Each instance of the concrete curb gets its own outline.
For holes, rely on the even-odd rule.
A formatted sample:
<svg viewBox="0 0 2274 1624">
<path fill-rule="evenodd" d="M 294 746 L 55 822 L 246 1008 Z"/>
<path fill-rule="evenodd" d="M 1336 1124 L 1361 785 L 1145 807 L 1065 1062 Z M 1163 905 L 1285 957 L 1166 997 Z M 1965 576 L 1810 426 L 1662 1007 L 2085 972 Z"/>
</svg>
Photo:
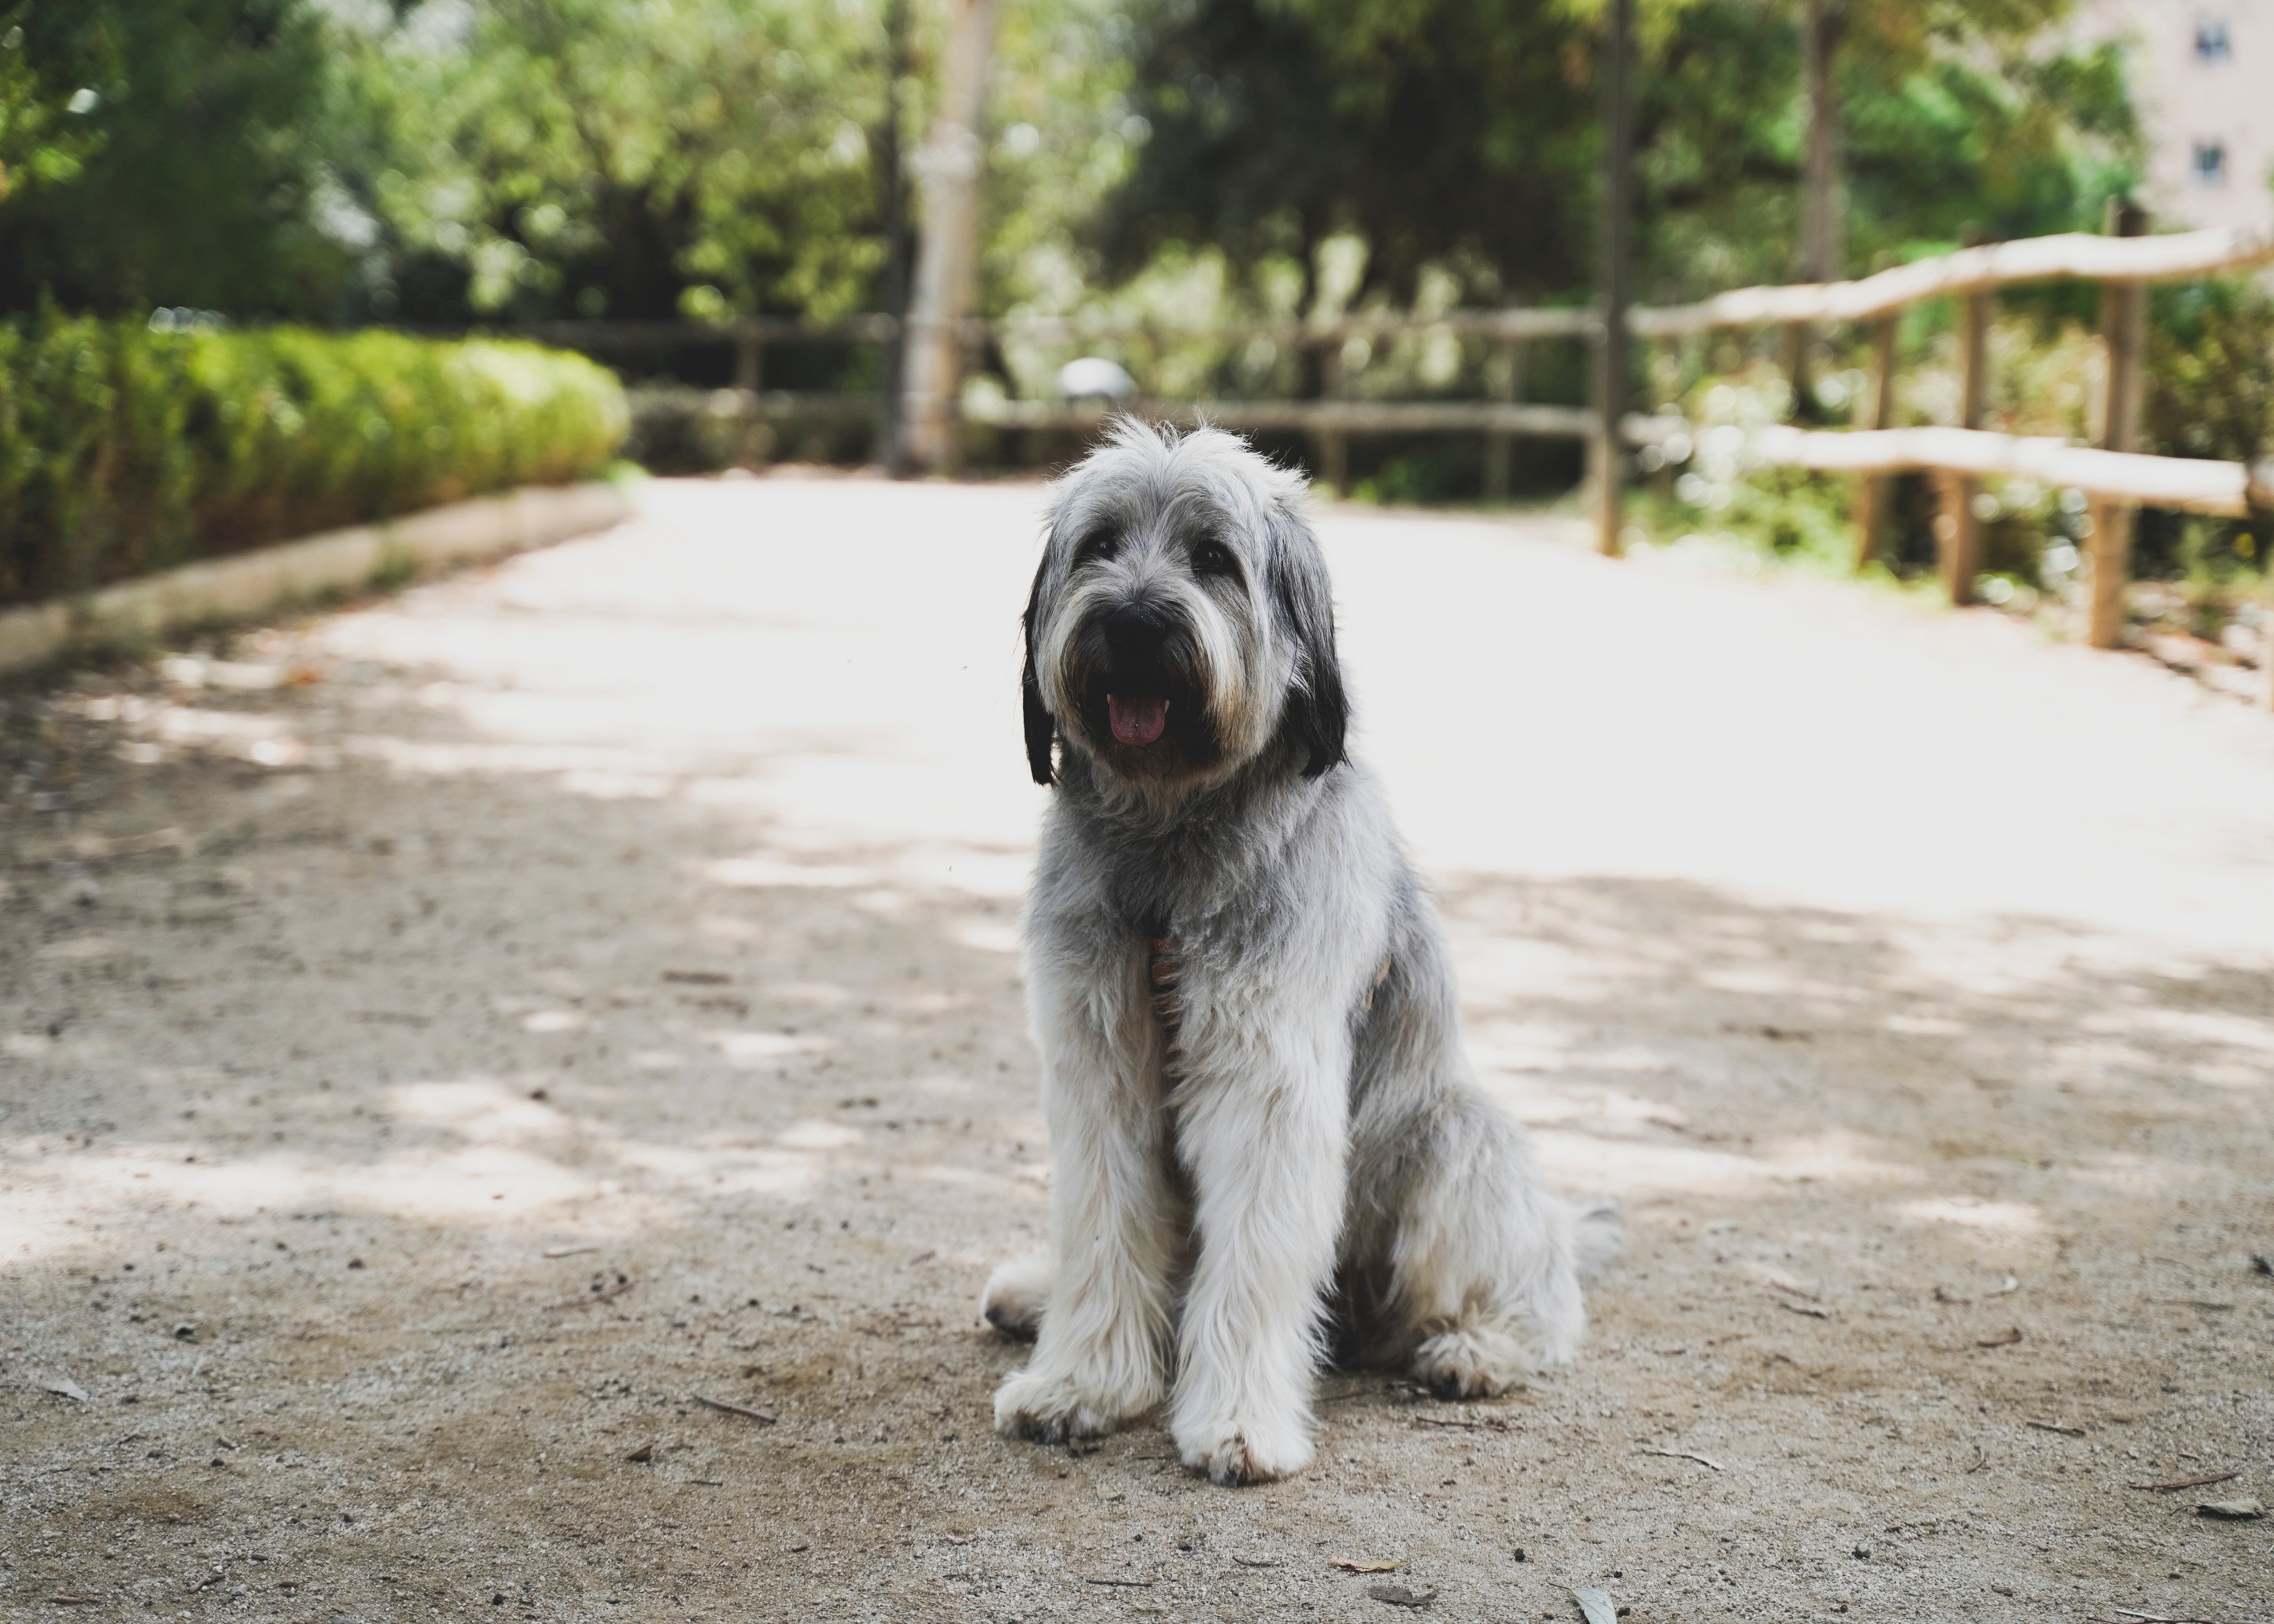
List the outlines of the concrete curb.
<svg viewBox="0 0 2274 1624">
<path fill-rule="evenodd" d="M 440 508 L 380 523 L 338 530 L 248 553 L 196 563 L 64 599 L 0 611 L 0 674 L 34 668 L 71 652 L 133 647 L 186 627 L 250 619 L 327 593 L 358 590 L 384 576 L 546 545 L 610 527 L 632 516 L 632 503 L 614 485 L 593 483 L 563 487 L 534 487 Z"/>
</svg>

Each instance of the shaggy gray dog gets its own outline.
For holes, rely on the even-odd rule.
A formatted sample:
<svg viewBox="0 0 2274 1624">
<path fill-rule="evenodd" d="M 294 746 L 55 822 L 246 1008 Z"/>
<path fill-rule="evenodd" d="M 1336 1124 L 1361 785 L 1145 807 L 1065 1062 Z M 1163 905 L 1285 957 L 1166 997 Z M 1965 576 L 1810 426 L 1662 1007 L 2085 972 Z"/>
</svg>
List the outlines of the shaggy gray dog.
<svg viewBox="0 0 2274 1624">
<path fill-rule="evenodd" d="M 1054 1159 L 1051 1247 L 998 1269 L 982 1306 L 998 1328 L 1037 1338 L 1031 1362 L 997 1394 L 998 1430 L 1045 1440 L 1104 1432 L 1167 1401 L 1183 1462 L 1225 1485 L 1280 1477 L 1313 1459 L 1313 1375 L 1325 1356 L 1404 1365 L 1441 1394 L 1490 1395 L 1573 1357 L 1585 1331 L 1580 1276 L 1617 1248 L 1617 1219 L 1606 1208 L 1576 1209 L 1543 1189 L 1521 1128 L 1479 1092 L 1461 1049 L 1457 989 L 1442 928 L 1394 833 L 1377 782 L 1344 753 L 1347 713 L 1326 565 L 1302 514 L 1303 482 L 1214 429 L 1185 435 L 1126 420 L 1055 487 L 1050 532 L 1026 615 L 1025 730 L 1033 777 L 1053 788 L 1025 924 L 1027 979 Z"/>
</svg>

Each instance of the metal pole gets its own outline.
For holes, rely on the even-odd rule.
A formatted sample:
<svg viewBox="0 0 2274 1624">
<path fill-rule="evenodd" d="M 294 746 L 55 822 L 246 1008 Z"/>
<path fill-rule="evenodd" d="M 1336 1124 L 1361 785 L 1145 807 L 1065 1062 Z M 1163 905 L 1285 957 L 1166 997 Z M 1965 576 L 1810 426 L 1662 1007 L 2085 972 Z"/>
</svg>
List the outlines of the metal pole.
<svg viewBox="0 0 2274 1624">
<path fill-rule="evenodd" d="M 1628 333 L 1631 122 L 1630 53 L 1634 0 L 1609 0 L 1600 72 L 1602 146 L 1600 235 L 1602 327 L 1597 349 L 1596 402 L 1600 418 L 1594 449 L 1597 546 L 1608 557 L 1620 554 L 1625 460 L 1621 428 L 1630 387 L 1630 336 Z"/>
</svg>

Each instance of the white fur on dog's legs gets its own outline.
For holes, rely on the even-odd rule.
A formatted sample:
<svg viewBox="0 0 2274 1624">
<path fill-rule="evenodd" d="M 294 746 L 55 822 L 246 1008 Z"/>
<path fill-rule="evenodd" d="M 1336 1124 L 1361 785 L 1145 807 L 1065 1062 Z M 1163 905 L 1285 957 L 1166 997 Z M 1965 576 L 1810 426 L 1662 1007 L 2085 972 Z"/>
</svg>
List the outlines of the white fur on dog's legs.
<svg viewBox="0 0 2274 1624">
<path fill-rule="evenodd" d="M 1312 1393 L 1321 1357 L 1321 1297 L 1331 1275 L 1342 1214 L 1346 1132 L 1344 1090 L 1320 1083 L 1344 1074 L 1346 1054 L 1301 1055 L 1299 1033 L 1283 1028 L 1271 1034 L 1279 1053 L 1261 1048 L 1213 1057 L 1187 1047 L 1187 1079 L 1180 1087 L 1178 1144 L 1195 1183 L 1199 1254 L 1184 1305 L 1179 1340 L 1182 1358 L 1170 1426 L 1185 1463 L 1224 1485 L 1265 1481 L 1300 1470 L 1314 1459 Z"/>
<path fill-rule="evenodd" d="M 1144 948 L 1134 942 L 1119 966 L 1085 966 L 1073 954 L 1035 946 L 1028 961 L 1034 1018 L 1044 1064 L 1044 1102 L 1053 1155 L 1051 1265 L 1046 1286 L 1026 1259 L 1006 1265 L 990 1285 L 988 1301 L 1016 1320 L 1020 1304 L 1040 1311 L 1036 1345 L 1028 1365 L 999 1387 L 993 1410 L 998 1432 L 1048 1442 L 1104 1432 L 1157 1405 L 1164 1393 L 1178 1216 L 1168 1174 L 1165 1115 L 1160 1109 L 1159 1034 L 1144 996 Z"/>
</svg>

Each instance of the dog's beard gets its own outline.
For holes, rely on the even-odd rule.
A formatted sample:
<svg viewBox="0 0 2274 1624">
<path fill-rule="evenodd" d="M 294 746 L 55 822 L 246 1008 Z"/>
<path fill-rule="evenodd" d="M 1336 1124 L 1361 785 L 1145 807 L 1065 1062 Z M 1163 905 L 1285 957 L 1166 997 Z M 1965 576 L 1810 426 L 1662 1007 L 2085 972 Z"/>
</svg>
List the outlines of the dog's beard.
<svg viewBox="0 0 2274 1624">
<path fill-rule="evenodd" d="M 1086 750 L 1111 773 L 1126 778 L 1163 784 L 1208 773 L 1222 760 L 1223 745 L 1212 712 L 1209 686 L 1195 638 L 1174 628 L 1163 635 L 1156 648 L 1136 653 L 1110 649 L 1102 625 L 1094 620 L 1079 628 L 1067 644 L 1061 686 Z"/>
</svg>

